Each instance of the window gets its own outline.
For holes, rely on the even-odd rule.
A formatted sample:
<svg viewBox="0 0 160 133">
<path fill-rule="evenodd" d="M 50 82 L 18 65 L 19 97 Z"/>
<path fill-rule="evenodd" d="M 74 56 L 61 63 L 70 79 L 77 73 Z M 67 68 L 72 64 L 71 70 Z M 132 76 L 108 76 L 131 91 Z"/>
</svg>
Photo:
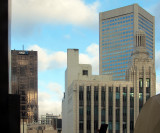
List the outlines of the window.
<svg viewBox="0 0 160 133">
<path fill-rule="evenodd" d="M 120 120 L 120 109 L 118 107 L 116 110 L 116 121 L 119 122 Z"/>
<path fill-rule="evenodd" d="M 146 87 L 150 87 L 150 79 L 148 77 L 146 80 Z"/>
<path fill-rule="evenodd" d="M 83 121 L 80 121 L 79 125 L 79 129 L 82 130 L 83 130 Z"/>
<path fill-rule="evenodd" d="M 134 90 L 131 86 L 130 91 L 130 102 L 134 102 Z"/>
<path fill-rule="evenodd" d="M 109 122 L 108 126 L 109 130 L 112 130 L 112 122 Z"/>
<path fill-rule="evenodd" d="M 118 122 L 116 122 L 116 130 L 120 130 L 120 123 Z"/>
<path fill-rule="evenodd" d="M 130 121 L 130 131 L 133 131 L 134 127 L 134 122 L 132 121 Z"/>
<path fill-rule="evenodd" d="M 88 75 L 88 70 L 83 70 L 83 75 Z"/>
<path fill-rule="evenodd" d="M 87 106 L 87 115 L 90 116 L 91 114 L 91 106 Z"/>
<path fill-rule="evenodd" d="M 94 130 L 96 130 L 97 132 L 98 128 L 98 121 L 94 121 Z"/>
<path fill-rule="evenodd" d="M 90 130 L 91 128 L 91 121 L 87 121 L 87 130 Z"/>
<path fill-rule="evenodd" d="M 94 101 L 98 101 L 98 91 L 94 91 Z"/>
<path fill-rule="evenodd" d="M 79 100 L 82 100 L 83 102 L 83 91 L 80 91 L 79 94 Z"/>
<path fill-rule="evenodd" d="M 98 116 L 98 106 L 94 106 L 94 116 Z"/>
<path fill-rule="evenodd" d="M 105 121 L 105 111 L 104 107 L 101 111 L 101 120 L 104 121 Z"/>
<path fill-rule="evenodd" d="M 79 108 L 79 113 L 80 117 L 83 117 L 83 108 L 81 108 L 83 107 Z"/>
<path fill-rule="evenodd" d="M 116 87 L 116 100 L 119 99 L 120 99 L 120 88 L 118 87 Z"/>
<path fill-rule="evenodd" d="M 79 106 L 83 106 L 84 103 L 83 98 L 83 86 L 79 86 Z"/>
<path fill-rule="evenodd" d="M 109 104 L 111 107 L 113 100 L 113 88 L 111 87 L 109 87 Z"/>
<path fill-rule="evenodd" d="M 123 115 L 126 116 L 127 110 L 127 109 L 124 105 L 123 110 Z"/>
<path fill-rule="evenodd" d="M 101 99 L 102 101 L 101 102 L 105 101 L 105 91 L 101 91 Z"/>
<path fill-rule="evenodd" d="M 139 80 L 139 88 L 143 88 L 143 79 L 141 77 Z"/>
<path fill-rule="evenodd" d="M 91 99 L 91 92 L 89 91 L 87 91 L 87 101 L 90 101 Z"/>
</svg>

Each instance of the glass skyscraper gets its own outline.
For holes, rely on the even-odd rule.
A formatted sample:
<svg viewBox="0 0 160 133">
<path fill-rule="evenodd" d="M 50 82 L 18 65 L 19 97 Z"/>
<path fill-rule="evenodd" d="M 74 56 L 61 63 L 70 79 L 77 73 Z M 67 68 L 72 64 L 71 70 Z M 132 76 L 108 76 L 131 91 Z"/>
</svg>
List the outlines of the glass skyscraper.
<svg viewBox="0 0 160 133">
<path fill-rule="evenodd" d="M 134 36 L 137 30 L 140 29 L 144 31 L 145 31 L 146 37 L 146 44 L 147 52 L 149 52 L 150 56 L 153 60 L 154 62 L 155 58 L 155 37 L 154 39 L 155 33 L 155 26 L 154 17 L 138 5 L 137 4 L 133 4 L 128 6 L 100 13 L 99 20 L 99 32 L 100 36 L 99 41 L 99 71 L 100 75 L 104 75 L 109 74 L 113 76 L 113 80 L 125 80 L 125 72 L 128 68 L 128 65 L 130 61 L 132 52 L 134 51 L 135 44 L 134 41 Z"/>
<path fill-rule="evenodd" d="M 15 94 L 19 94 L 20 96 L 20 118 L 23 119 L 28 120 L 28 123 L 32 123 L 33 121 L 37 122 L 38 120 L 38 66 L 37 61 L 38 56 L 37 55 L 37 51 L 30 51 L 16 50 L 12 50 L 11 53 L 11 79 L 12 93 Z"/>
</svg>

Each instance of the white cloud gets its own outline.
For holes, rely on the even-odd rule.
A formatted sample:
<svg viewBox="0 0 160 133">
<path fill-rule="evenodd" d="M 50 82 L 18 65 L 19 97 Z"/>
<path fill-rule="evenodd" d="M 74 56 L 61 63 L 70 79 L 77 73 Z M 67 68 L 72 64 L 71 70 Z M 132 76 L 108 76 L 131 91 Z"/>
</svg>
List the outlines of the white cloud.
<svg viewBox="0 0 160 133">
<path fill-rule="evenodd" d="M 49 69 L 62 68 L 66 66 L 67 56 L 65 52 L 61 51 L 55 52 L 50 53 L 52 54 L 48 54 L 48 50 L 42 48 L 37 45 L 33 45 L 31 46 L 27 49 L 32 50 L 38 51 L 38 66 L 40 71 L 43 71 Z"/>
<path fill-rule="evenodd" d="M 48 84 L 49 91 L 50 90 L 53 92 L 54 96 L 58 96 L 58 100 L 59 98 L 61 100 L 63 97 L 62 86 L 60 84 L 51 82 L 51 83 Z"/>
<path fill-rule="evenodd" d="M 80 53 L 80 56 L 79 59 L 80 57 L 79 62 L 81 64 L 91 64 L 92 66 L 92 73 L 95 74 L 99 74 L 99 46 L 98 45 L 93 43 L 94 44 L 89 45 L 86 50 L 87 52 L 87 54 L 84 54 Z"/>
<path fill-rule="evenodd" d="M 99 45 L 98 45 L 94 43 L 93 43 L 89 46 L 88 46 L 86 51 L 93 56 L 98 56 L 99 54 Z"/>
<path fill-rule="evenodd" d="M 156 79 L 156 94 L 160 94 L 160 75 L 157 74 Z"/>
<path fill-rule="evenodd" d="M 160 70 L 160 60 L 159 62 L 160 58 L 160 49 L 159 51 L 155 51 L 155 60 L 156 70 Z"/>
<path fill-rule="evenodd" d="M 159 24 L 160 20 L 160 13 L 159 9 L 160 5 L 160 2 L 157 2 L 157 4 L 153 5 L 149 8 L 149 11 L 153 14 L 151 15 L 155 16 L 155 33 L 156 31 L 155 36 L 155 41 L 156 43 L 160 42 L 159 33 L 160 35 L 160 22 Z M 156 47 L 156 48 L 160 48 L 157 44 Z"/>
<path fill-rule="evenodd" d="M 160 20 L 160 12 L 157 10 L 159 10 L 160 2 L 150 7 L 149 11 L 155 16 L 156 24 L 159 25 L 159 23 L 158 23 Z"/>
<path fill-rule="evenodd" d="M 51 83 L 49 83 L 42 86 L 46 89 L 39 89 L 38 98 L 39 112 L 39 116 L 41 116 L 43 114 L 50 113 L 54 113 L 52 114 L 57 115 L 61 114 L 61 104 L 63 96 L 62 87 L 57 83 L 50 82 Z"/>
<path fill-rule="evenodd" d="M 47 97 L 48 101 L 50 98 L 51 100 L 51 98 L 50 94 L 49 94 L 45 92 L 39 92 L 38 94 L 38 98 L 39 102 L 42 102 L 46 100 Z"/>
<path fill-rule="evenodd" d="M 39 103 L 39 116 L 43 115 L 47 113 L 54 113 L 52 114 L 57 115 L 61 114 L 61 100 L 59 101 L 54 101 L 50 98 L 52 97 L 51 94 L 44 92 L 39 92 L 38 98 L 39 100 L 38 105 Z"/>
<path fill-rule="evenodd" d="M 95 27 L 93 26 L 98 25 L 98 14 L 97 9 L 99 5 L 99 2 L 96 1 L 89 5 L 85 4 L 86 3 L 82 0 L 26 0 L 13 0 L 12 3 L 12 23 L 25 26 L 34 25 L 42 23 L 46 23 L 53 24 L 55 23 L 79 25 L 86 26 Z"/>
<path fill-rule="evenodd" d="M 40 71 L 44 71 L 50 69 L 52 69 L 65 68 L 67 64 L 67 53 L 62 51 L 53 52 L 50 54 L 48 54 L 48 50 L 46 49 L 44 49 L 37 45 L 33 45 L 28 48 L 29 50 L 33 50 L 38 51 L 38 66 Z M 99 70 L 99 49 L 98 45 L 93 43 L 86 48 L 87 54 L 81 53 L 79 55 L 79 63 L 82 64 L 91 64 L 92 66 L 92 70 L 93 74 L 98 74 Z"/>
<path fill-rule="evenodd" d="M 159 36 L 160 32 L 160 23 L 159 25 L 160 17 L 160 11 L 159 13 L 160 2 L 155 5 L 151 6 L 151 8 L 149 9 L 153 16 L 154 14 L 155 18 L 155 33 L 156 31 L 155 35 L 156 33 L 155 40 L 156 49 L 155 54 L 155 58 L 156 72 L 156 94 L 159 94 L 160 92 L 160 74 L 159 76 L 160 68 L 160 60 L 159 62 L 160 56 L 160 50 L 159 50 L 160 48 L 158 44 L 159 44 L 160 40 Z"/>
<path fill-rule="evenodd" d="M 155 59 L 156 71 L 156 93 L 159 94 L 160 92 L 160 72 L 159 74 L 160 70 L 160 60 L 159 62 L 160 56 L 160 51 L 156 51 Z"/>
</svg>

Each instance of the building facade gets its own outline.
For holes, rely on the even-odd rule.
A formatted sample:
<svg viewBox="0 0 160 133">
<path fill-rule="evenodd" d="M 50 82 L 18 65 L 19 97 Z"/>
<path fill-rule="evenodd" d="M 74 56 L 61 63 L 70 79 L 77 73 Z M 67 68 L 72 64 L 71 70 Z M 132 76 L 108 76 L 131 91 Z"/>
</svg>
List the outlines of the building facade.
<svg viewBox="0 0 160 133">
<path fill-rule="evenodd" d="M 67 68 L 65 74 L 66 87 L 64 97 L 62 103 L 62 133 L 97 133 L 98 129 L 100 129 L 101 124 L 108 124 L 108 128 L 107 133 L 133 133 L 135 124 L 140 111 L 145 102 L 151 97 L 155 95 L 156 85 L 156 76 L 155 71 L 154 62 L 152 58 L 150 58 L 150 54 L 147 50 L 146 45 L 146 34 L 143 30 L 139 30 L 135 32 L 134 40 L 135 44 L 134 50 L 131 54 L 131 58 L 128 69 L 126 71 L 125 77 L 125 81 L 114 81 L 112 75 L 92 75 L 92 70 L 91 65 L 85 64 L 79 64 L 79 53 L 78 49 L 68 49 L 67 54 Z"/>
<path fill-rule="evenodd" d="M 46 113 L 46 115 L 41 115 L 41 121 L 40 119 L 41 123 L 41 124 L 48 125 L 52 125 L 53 121 L 52 123 L 53 119 L 57 119 L 61 116 L 57 116 L 52 114 Z"/>
<path fill-rule="evenodd" d="M 105 74 L 110 74 L 113 76 L 113 80 L 125 80 L 126 75 L 125 71 L 129 68 L 129 63 L 131 59 L 131 54 L 133 51 L 135 46 L 134 45 L 134 36 L 135 32 L 139 29 L 141 29 L 145 32 L 146 36 L 146 48 L 150 58 L 153 59 L 153 62 L 155 65 L 155 18 L 137 4 L 133 4 L 128 6 L 100 13 L 99 16 L 99 71 L 100 75 Z"/>
<path fill-rule="evenodd" d="M 20 96 L 20 118 L 23 119 L 27 120 L 28 123 L 39 120 L 38 119 L 38 81 L 37 77 L 38 73 L 37 60 L 37 51 L 30 51 L 16 50 L 12 50 L 11 53 L 11 79 L 12 93 L 15 94 L 19 94 Z"/>
</svg>

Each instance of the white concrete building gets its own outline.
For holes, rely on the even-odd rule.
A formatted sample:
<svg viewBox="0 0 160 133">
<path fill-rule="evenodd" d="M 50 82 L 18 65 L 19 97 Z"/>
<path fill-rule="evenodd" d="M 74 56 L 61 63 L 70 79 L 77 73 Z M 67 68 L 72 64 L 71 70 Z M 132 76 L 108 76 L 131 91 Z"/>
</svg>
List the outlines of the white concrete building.
<svg viewBox="0 0 160 133">
<path fill-rule="evenodd" d="M 142 30 L 138 30 L 135 35 L 135 46 L 134 51 L 131 55 L 131 60 L 129 64 L 129 68 L 126 72 L 126 81 L 113 81 L 111 75 L 92 75 L 92 70 L 91 65 L 87 64 L 79 64 L 79 53 L 78 49 L 68 49 L 67 54 L 67 68 L 65 74 L 65 92 L 64 97 L 62 103 L 62 133 L 97 133 L 97 131 L 100 127 L 104 123 L 108 124 L 108 128 L 107 133 L 133 133 L 134 126 L 139 113 L 143 105 L 148 99 L 156 94 L 155 89 L 156 91 L 156 78 L 155 69 L 153 61 L 149 56 L 150 56 L 146 49 L 146 44 L 145 42 L 146 38 L 145 34 Z"/>
</svg>

